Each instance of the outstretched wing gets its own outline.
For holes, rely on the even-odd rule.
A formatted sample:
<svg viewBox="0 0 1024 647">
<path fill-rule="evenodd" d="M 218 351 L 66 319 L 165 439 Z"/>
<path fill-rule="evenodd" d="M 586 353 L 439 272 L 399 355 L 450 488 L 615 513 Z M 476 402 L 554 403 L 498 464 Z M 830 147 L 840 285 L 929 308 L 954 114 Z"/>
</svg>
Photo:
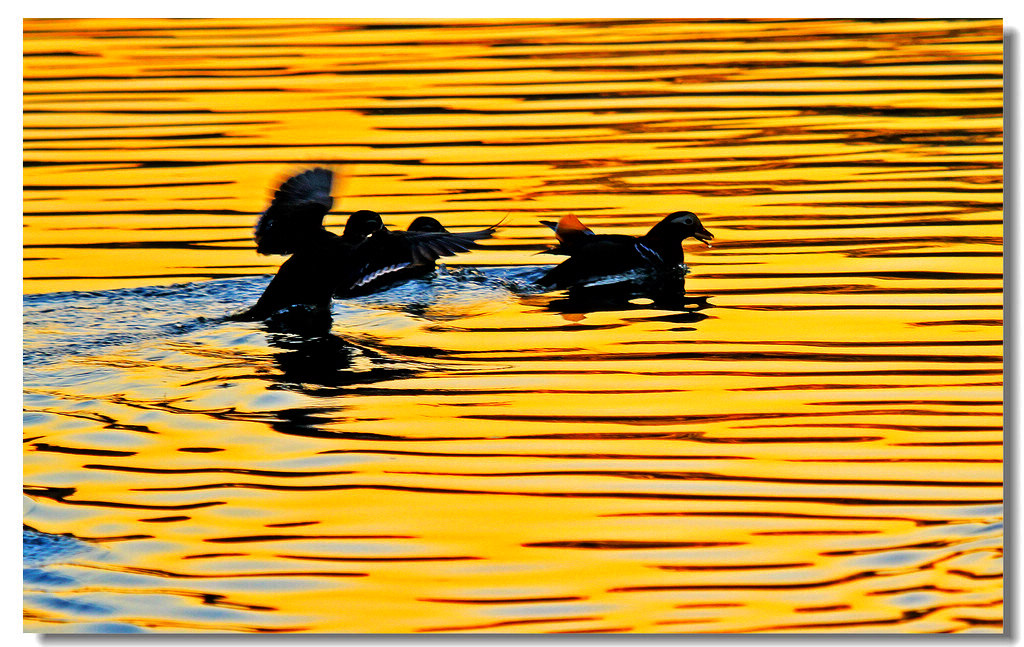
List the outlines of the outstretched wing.
<svg viewBox="0 0 1024 647">
<path fill-rule="evenodd" d="M 331 194 L 333 175 L 331 170 L 324 168 L 313 168 L 291 177 L 278 188 L 269 207 L 260 217 L 253 232 L 259 254 L 291 254 L 323 234 L 323 219 L 333 206 Z"/>
<path fill-rule="evenodd" d="M 469 251 L 476 246 L 476 241 L 491 238 L 497 226 L 493 226 L 483 230 L 456 233 L 446 232 L 405 232 L 400 235 L 407 242 L 412 261 L 416 264 L 432 264 L 439 258 Z"/>
<path fill-rule="evenodd" d="M 453 233 L 449 232 L 383 231 L 375 233 L 358 245 L 352 254 L 347 277 L 336 294 L 344 296 L 360 291 L 371 291 L 376 287 L 428 273 L 433 269 L 435 261 L 439 258 L 469 251 L 476 246 L 477 241 L 491 237 L 498 225 L 477 231 Z"/>
</svg>

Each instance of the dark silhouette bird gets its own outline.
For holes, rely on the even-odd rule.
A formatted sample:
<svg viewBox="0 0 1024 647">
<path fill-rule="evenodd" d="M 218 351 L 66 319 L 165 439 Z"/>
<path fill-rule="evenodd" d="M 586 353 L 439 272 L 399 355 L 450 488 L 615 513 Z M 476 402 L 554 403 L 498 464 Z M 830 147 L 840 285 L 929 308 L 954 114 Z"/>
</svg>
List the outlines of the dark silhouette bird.
<svg viewBox="0 0 1024 647">
<path fill-rule="evenodd" d="M 255 305 L 235 318 L 249 320 L 263 319 L 286 308 L 300 306 L 307 310 L 329 312 L 332 297 L 365 294 L 413 276 L 410 267 L 424 274 L 433 269 L 437 258 L 467 251 L 479 240 L 490 237 L 495 228 L 465 233 L 450 233 L 429 217 L 422 231 L 392 232 L 387 229 L 378 213 L 361 209 L 350 216 L 341 235 L 334 234 L 323 226 L 323 219 L 333 206 L 331 194 L 333 174 L 328 168 L 313 168 L 289 178 L 275 192 L 270 205 L 260 217 L 253 232 L 259 254 L 290 254 Z"/>
<path fill-rule="evenodd" d="M 481 230 L 457 233 L 449 232 L 433 217 L 421 216 L 414 220 L 406 231 L 391 231 L 383 227 L 370 235 L 358 247 L 352 273 L 340 284 L 335 294 L 339 298 L 358 296 L 373 293 L 393 284 L 427 275 L 435 269 L 437 258 L 465 252 L 476 246 L 476 241 L 488 238 L 493 234 L 497 225 Z"/>
<path fill-rule="evenodd" d="M 318 311 L 329 312 L 332 297 L 340 282 L 352 272 L 352 264 L 357 256 L 358 245 L 366 238 L 358 239 L 358 233 L 374 226 L 383 227 L 379 216 L 372 212 L 357 212 L 349 218 L 346 230 L 350 235 L 337 236 L 325 230 L 326 236 L 318 236 L 318 240 L 303 243 L 282 265 L 255 305 L 246 312 L 242 318 L 250 320 L 262 319 L 291 306 L 299 306 Z"/>
<path fill-rule="evenodd" d="M 558 289 L 582 285 L 602 278 L 638 270 L 657 275 L 675 272 L 683 262 L 682 240 L 691 236 L 711 247 L 708 241 L 714 237 L 692 212 L 682 211 L 669 214 L 642 237 L 616 234 L 595 234 L 571 215 L 565 216 L 553 227 L 559 244 L 547 252 L 570 257 L 549 271 L 537 281 L 542 287 Z"/>
</svg>

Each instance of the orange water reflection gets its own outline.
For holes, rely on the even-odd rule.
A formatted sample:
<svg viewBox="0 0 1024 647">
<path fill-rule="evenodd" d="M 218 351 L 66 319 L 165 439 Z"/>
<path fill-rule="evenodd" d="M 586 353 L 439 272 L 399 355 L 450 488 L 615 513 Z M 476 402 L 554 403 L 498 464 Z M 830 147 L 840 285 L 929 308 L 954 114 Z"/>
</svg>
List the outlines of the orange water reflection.
<svg viewBox="0 0 1024 647">
<path fill-rule="evenodd" d="M 27 20 L 24 27 L 25 293 L 32 294 L 162 285 L 271 273 L 281 259 L 256 256 L 250 230 L 280 175 L 309 164 L 329 164 L 344 177 L 329 226 L 340 227 L 347 212 L 370 207 L 400 228 L 419 215 L 435 215 L 451 229 L 480 229 L 510 215 L 497 237 L 449 265 L 488 268 L 545 264 L 549 232 L 537 221 L 571 211 L 597 231 L 639 234 L 671 210 L 693 210 L 716 236 L 714 249 L 687 243 L 687 297 L 699 301 L 683 313 L 639 302 L 617 309 L 571 308 L 550 295 L 453 290 L 413 309 L 382 300 L 335 315 L 334 342 L 277 338 L 256 324 L 232 324 L 95 352 L 31 370 L 26 379 L 26 523 L 41 531 L 90 539 L 103 549 L 55 567 L 71 584 L 26 583 L 26 630 L 47 632 L 136 627 L 151 631 L 884 632 L 1000 631 L 1001 623 L 1002 34 L 1000 21 L 529 21 L 396 24 L 386 20 Z M 32 343 L 71 333 L 75 324 L 48 321 L 26 331 Z"/>
</svg>

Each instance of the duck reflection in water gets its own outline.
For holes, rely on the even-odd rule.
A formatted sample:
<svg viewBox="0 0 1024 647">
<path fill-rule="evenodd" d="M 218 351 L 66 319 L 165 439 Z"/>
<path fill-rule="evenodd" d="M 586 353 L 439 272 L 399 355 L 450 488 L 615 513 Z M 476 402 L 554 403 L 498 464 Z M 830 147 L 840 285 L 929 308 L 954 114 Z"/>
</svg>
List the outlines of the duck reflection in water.
<svg viewBox="0 0 1024 647">
<path fill-rule="evenodd" d="M 271 366 L 252 375 L 257 379 L 271 382 L 266 391 L 292 391 L 323 400 L 323 406 L 303 406 L 261 411 L 260 420 L 276 432 L 293 436 L 365 440 L 374 434 L 350 432 L 339 429 L 337 423 L 345 418 L 346 401 L 343 397 L 381 382 L 406 379 L 424 370 L 424 366 L 419 362 L 383 352 L 363 344 L 354 343 L 329 333 L 330 317 L 329 312 L 321 319 L 295 316 L 289 319 L 279 316 L 270 318 L 264 324 L 268 344 L 278 351 L 270 355 Z M 316 321 L 326 326 L 315 329 L 310 325 Z"/>
<path fill-rule="evenodd" d="M 270 345 L 282 351 L 274 354 L 273 360 L 280 373 L 270 376 L 284 388 L 299 390 L 309 395 L 322 396 L 338 396 L 345 387 L 408 377 L 418 371 L 414 362 L 390 356 L 368 347 L 352 343 L 337 336 L 328 334 L 314 336 L 292 332 L 274 332 L 269 325 L 267 338 Z"/>
<path fill-rule="evenodd" d="M 584 319 L 586 314 L 594 312 L 611 312 L 637 310 L 660 310 L 674 313 L 660 318 L 679 323 L 695 323 L 709 317 L 703 311 L 713 306 L 708 296 L 688 296 L 685 292 L 685 280 L 681 275 L 677 277 L 659 277 L 656 281 L 632 282 L 627 280 L 604 285 L 590 286 L 573 286 L 558 296 L 533 296 L 524 298 L 523 302 L 529 305 L 537 305 L 548 311 L 561 314 L 566 320 L 577 321 Z"/>
</svg>

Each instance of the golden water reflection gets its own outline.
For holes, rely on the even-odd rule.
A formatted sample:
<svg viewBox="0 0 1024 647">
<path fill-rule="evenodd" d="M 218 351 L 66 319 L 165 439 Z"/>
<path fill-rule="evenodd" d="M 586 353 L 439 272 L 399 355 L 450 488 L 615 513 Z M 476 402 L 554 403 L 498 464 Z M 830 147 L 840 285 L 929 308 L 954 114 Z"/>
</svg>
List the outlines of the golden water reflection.
<svg viewBox="0 0 1024 647">
<path fill-rule="evenodd" d="M 24 22 L 25 476 L 29 527 L 84 539 L 95 548 L 26 575 L 25 626 L 28 631 L 609 632 L 994 632 L 1002 627 L 1002 35 L 1000 20 L 534 21 L 87 20 Z M 250 230 L 281 174 L 312 164 L 331 165 L 341 177 L 332 228 L 354 209 L 373 208 L 398 228 L 429 214 L 453 229 L 481 229 L 509 215 L 497 238 L 455 261 L 422 293 L 403 291 L 336 306 L 333 338 L 305 339 L 217 317 L 253 301 L 280 258 L 256 256 Z M 597 231 L 640 234 L 670 211 L 693 210 L 716 236 L 712 250 L 687 243 L 686 298 L 674 303 L 630 298 L 603 304 L 520 290 L 551 236 L 539 221 L 571 212 Z"/>
</svg>

